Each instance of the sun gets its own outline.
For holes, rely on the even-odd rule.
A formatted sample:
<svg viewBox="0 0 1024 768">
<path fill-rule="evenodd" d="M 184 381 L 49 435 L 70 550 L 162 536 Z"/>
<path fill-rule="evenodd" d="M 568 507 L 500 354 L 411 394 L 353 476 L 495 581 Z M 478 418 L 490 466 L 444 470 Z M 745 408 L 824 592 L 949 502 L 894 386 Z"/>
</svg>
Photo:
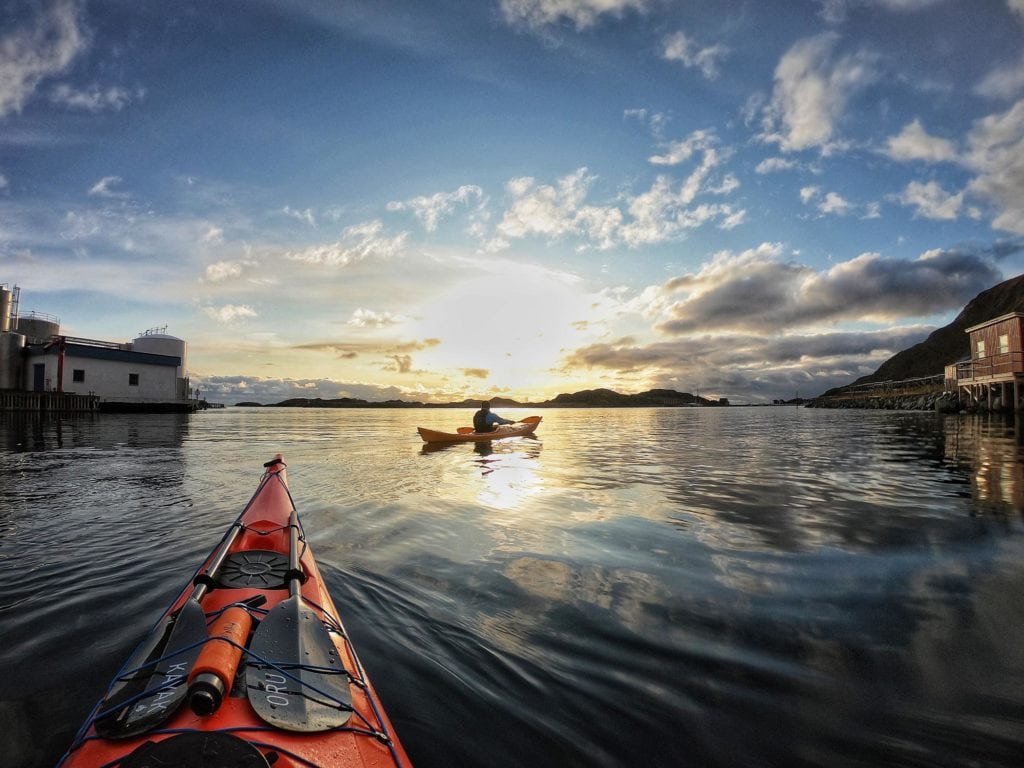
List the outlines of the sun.
<svg viewBox="0 0 1024 768">
<path fill-rule="evenodd" d="M 578 280 L 569 275 L 540 268 L 506 262 L 497 262 L 488 266 L 486 274 L 469 276 L 448 288 L 422 307 L 420 332 L 426 337 L 441 339 L 441 343 L 422 356 L 421 360 L 435 369 L 474 372 L 478 378 L 486 370 L 486 382 L 510 390 L 541 386 L 550 377 L 549 370 L 556 365 L 565 350 L 578 346 L 584 339 L 578 326 L 579 321 L 587 318 L 593 301 Z"/>
</svg>

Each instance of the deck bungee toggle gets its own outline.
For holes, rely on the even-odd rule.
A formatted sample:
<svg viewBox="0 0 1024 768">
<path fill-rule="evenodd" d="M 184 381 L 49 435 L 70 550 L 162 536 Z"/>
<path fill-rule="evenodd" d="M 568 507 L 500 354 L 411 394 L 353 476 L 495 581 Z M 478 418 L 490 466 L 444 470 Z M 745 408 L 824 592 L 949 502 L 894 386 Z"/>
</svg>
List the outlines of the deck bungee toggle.
<svg viewBox="0 0 1024 768">
<path fill-rule="evenodd" d="M 132 654 L 75 738 L 60 766 L 119 766 L 185 765 L 196 768 L 222 766 L 290 768 L 300 766 L 409 766 L 409 761 L 349 641 L 311 553 L 287 485 L 284 462 L 279 455 L 265 465 L 266 470 L 253 497 L 190 582 Z"/>
</svg>

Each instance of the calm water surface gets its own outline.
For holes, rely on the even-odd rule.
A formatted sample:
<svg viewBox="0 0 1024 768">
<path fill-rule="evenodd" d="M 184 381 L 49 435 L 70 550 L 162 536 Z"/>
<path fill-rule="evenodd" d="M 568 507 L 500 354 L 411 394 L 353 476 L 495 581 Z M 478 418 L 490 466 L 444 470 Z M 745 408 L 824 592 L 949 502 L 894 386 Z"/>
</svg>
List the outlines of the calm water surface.
<svg viewBox="0 0 1024 768">
<path fill-rule="evenodd" d="M 425 766 L 1020 766 L 1024 752 L 1024 467 L 1021 430 L 1012 420 L 785 408 L 547 410 L 536 437 L 427 450 L 414 432 L 419 424 L 450 430 L 469 420 L 469 411 L 233 409 L 187 416 L 108 416 L 41 420 L 0 416 L 0 638 L 0 750 L 9 766 L 53 766 L 110 678 L 251 496 L 267 458 L 284 452 L 294 498 L 343 619 L 414 763 Z"/>
</svg>

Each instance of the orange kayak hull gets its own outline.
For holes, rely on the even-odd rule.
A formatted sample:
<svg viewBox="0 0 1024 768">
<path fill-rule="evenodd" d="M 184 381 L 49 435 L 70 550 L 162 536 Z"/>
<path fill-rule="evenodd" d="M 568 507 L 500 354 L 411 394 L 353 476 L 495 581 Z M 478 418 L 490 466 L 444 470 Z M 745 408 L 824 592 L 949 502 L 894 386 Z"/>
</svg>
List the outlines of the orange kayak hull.
<svg viewBox="0 0 1024 768">
<path fill-rule="evenodd" d="M 537 420 L 524 423 L 503 426 L 492 432 L 482 433 L 475 432 L 451 433 L 433 430 L 421 427 L 416 428 L 424 443 L 469 442 L 481 442 L 533 434 L 539 425 L 542 417 L 533 417 Z"/>
<path fill-rule="evenodd" d="M 214 713 L 197 715 L 185 701 L 167 719 L 146 732 L 126 738 L 103 738 L 94 727 L 103 706 L 98 704 L 59 765 L 63 768 L 96 767 L 121 761 L 134 765 L 131 757 L 138 749 L 150 749 L 167 739 L 190 733 L 246 742 L 238 747 L 258 751 L 276 768 L 288 768 L 313 765 L 338 767 L 383 768 L 411 765 L 380 700 L 354 652 L 299 523 L 297 559 L 304 579 L 297 589 L 301 603 L 327 626 L 332 652 L 347 671 L 352 713 L 346 725 L 316 732 L 298 732 L 275 727 L 259 717 L 249 697 L 261 695 L 245 682 L 246 653 L 241 660 L 243 670 Z M 241 562 L 243 572 L 252 553 L 274 553 L 287 559 L 295 540 L 290 519 L 293 505 L 287 483 L 284 463 L 279 455 L 268 466 L 252 499 L 225 536 L 225 562 Z M 242 577 L 246 584 L 216 582 L 201 598 L 200 605 L 210 624 L 228 607 L 247 601 L 261 606 L 254 614 L 262 618 L 290 596 L 288 575 L 269 586 L 259 586 L 260 578 Z M 196 587 L 223 547 L 217 547 L 165 613 L 162 622 L 188 603 Z M 260 631 L 258 620 L 252 634 Z M 120 679 L 132 672 L 124 669 Z"/>
</svg>

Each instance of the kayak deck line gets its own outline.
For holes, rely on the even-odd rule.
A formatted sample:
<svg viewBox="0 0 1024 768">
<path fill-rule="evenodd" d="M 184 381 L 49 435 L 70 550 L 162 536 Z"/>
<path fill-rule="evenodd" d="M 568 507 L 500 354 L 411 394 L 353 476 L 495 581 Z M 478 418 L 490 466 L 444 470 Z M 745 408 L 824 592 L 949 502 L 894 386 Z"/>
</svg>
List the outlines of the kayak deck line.
<svg viewBox="0 0 1024 768">
<path fill-rule="evenodd" d="M 381 768 L 412 765 L 355 651 L 314 560 L 284 476 L 285 464 L 279 455 L 269 463 L 252 498 L 186 586 L 118 671 L 103 698 L 96 704 L 58 764 L 59 768 L 188 764 L 189 768 L 210 768 L 227 764 L 247 767 L 354 766 Z M 225 574 L 225 566 L 240 559 L 249 574 Z M 263 556 L 283 557 L 287 565 L 283 574 Z M 246 580 L 251 576 L 270 583 L 254 586 Z"/>
<path fill-rule="evenodd" d="M 543 417 L 535 416 L 524 419 L 512 425 L 504 425 L 491 432 L 462 431 L 455 433 L 445 432 L 417 426 L 417 431 L 424 443 L 467 442 L 482 442 L 513 437 L 532 435 L 539 425 Z"/>
</svg>

